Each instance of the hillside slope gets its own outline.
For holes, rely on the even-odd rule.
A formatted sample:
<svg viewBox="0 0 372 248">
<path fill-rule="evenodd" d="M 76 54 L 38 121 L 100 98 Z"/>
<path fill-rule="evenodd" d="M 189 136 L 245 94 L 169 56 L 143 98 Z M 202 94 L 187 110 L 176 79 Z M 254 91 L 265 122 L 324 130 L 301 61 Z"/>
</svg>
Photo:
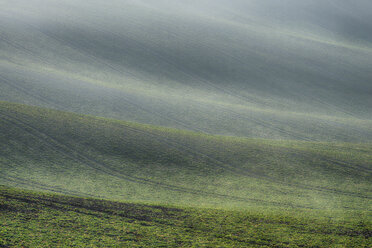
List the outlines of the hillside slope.
<svg viewBox="0 0 372 248">
<path fill-rule="evenodd" d="M 163 203 L 182 205 L 224 207 L 245 207 L 255 206 L 268 207 L 324 209 L 346 211 L 350 210 L 371 211 L 371 196 L 372 144 L 322 143 L 291 141 L 280 141 L 214 136 L 191 132 L 81 115 L 10 103 L 0 102 L 0 184 L 63 193 L 71 195 L 99 197 L 118 200 Z"/>
<path fill-rule="evenodd" d="M 369 247 L 372 233 L 371 222 L 365 215 L 356 215 L 345 218 L 329 219 L 306 212 L 307 216 L 299 215 L 287 212 L 250 212 L 186 208 L 113 202 L 89 198 L 68 197 L 56 194 L 38 193 L 0 186 L 0 247 L 71 247 L 75 246 L 80 247 L 222 247 L 328 247 L 332 246 L 349 247 Z"/>
<path fill-rule="evenodd" d="M 352 5 L 347 1 L 324 0 L 308 1 L 259 1 L 223 0 L 181 1 L 167 0 L 119 1 L 25 0 L 15 1 L 1 0 L 0 5 L 0 100 L 15 102 L 80 113 L 217 134 L 252 137 L 322 141 L 365 142 L 372 140 L 372 76 L 371 3 L 366 0 L 354 1 Z"/>
</svg>

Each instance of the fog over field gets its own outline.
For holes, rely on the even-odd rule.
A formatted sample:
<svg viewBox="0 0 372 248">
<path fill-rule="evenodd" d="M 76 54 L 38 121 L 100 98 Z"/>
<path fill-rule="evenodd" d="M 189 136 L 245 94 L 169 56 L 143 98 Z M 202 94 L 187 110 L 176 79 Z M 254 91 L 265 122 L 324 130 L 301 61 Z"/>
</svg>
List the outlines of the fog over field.
<svg viewBox="0 0 372 248">
<path fill-rule="evenodd" d="M 0 247 L 325 247 L 372 247 L 372 0 L 0 0 Z"/>
<path fill-rule="evenodd" d="M 29 0 L 7 1 L 1 0 L 0 8 L 0 100 L 23 103 L 88 114 L 218 134 L 238 136 L 323 141 L 370 141 L 372 137 L 372 10 L 372 2 L 367 0 L 351 1 L 342 0 L 282 1 L 209 0 L 187 1 L 161 0 L 115 1 Z"/>
</svg>

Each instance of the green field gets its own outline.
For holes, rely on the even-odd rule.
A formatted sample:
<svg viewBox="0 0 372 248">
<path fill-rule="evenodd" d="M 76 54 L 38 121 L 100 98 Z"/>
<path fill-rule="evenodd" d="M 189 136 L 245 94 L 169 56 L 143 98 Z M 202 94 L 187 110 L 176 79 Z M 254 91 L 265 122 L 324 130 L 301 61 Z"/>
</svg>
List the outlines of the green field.
<svg viewBox="0 0 372 248">
<path fill-rule="evenodd" d="M 7 247 L 49 247 L 53 246 L 134 247 L 266 247 L 369 247 L 372 241 L 371 234 L 371 192 L 372 144 L 367 144 L 285 141 L 217 136 L 77 114 L 5 102 L 0 102 L 0 185 L 6 185 L 0 191 L 0 245 Z M 39 191 L 59 193 L 54 195 L 21 191 L 13 187 Z M 83 198 L 73 198 L 62 195 L 78 196 Z M 114 202 L 97 199 L 115 200 Z"/>
<path fill-rule="evenodd" d="M 24 187 L 34 189 L 119 200 L 197 206 L 229 207 L 233 208 L 255 206 L 314 209 L 336 209 L 340 211 L 357 210 L 371 210 L 371 170 L 372 144 L 318 143 L 294 141 L 277 141 L 217 136 L 94 117 L 3 102 L 0 104 L 1 156 L 1 175 L 0 182 L 7 185 Z"/>
<path fill-rule="evenodd" d="M 0 247 L 298 247 L 372 247 L 372 0 L 122 0 L 0 0 Z"/>
<path fill-rule="evenodd" d="M 331 218 L 323 216 L 317 212 L 305 211 L 300 214 L 292 211 L 240 211 L 186 208 L 166 206 L 114 202 L 87 198 L 77 198 L 54 194 L 45 194 L 13 189 L 0 186 L 0 235 L 0 247 L 127 247 L 260 247 L 370 247 L 372 240 L 371 219 L 365 219 L 366 215 L 358 214 L 340 218 Z"/>
</svg>

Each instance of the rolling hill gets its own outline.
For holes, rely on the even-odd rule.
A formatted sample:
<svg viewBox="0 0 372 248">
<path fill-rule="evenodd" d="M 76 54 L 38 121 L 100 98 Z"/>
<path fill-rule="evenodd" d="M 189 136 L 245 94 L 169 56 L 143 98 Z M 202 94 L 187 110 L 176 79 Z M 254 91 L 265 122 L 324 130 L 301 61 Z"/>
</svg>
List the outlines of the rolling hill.
<svg viewBox="0 0 372 248">
<path fill-rule="evenodd" d="M 351 4 L 347 1 L 302 1 L 286 0 L 278 4 L 275 0 L 261 1 L 220 0 L 216 1 L 154 1 L 150 0 L 136 1 L 63 1 L 23 0 L 10 2 L 2 0 L 0 6 L 0 100 L 39 106 L 80 113 L 190 130 L 213 134 L 276 139 L 290 139 L 310 141 L 363 142 L 372 141 L 372 72 L 371 18 L 368 11 L 371 6 L 369 1 L 359 0 L 357 4 Z"/>
<path fill-rule="evenodd" d="M 247 208 L 257 206 L 272 208 L 316 209 L 342 211 L 354 210 L 361 211 L 371 211 L 371 196 L 372 145 L 366 144 L 285 141 L 215 136 L 192 132 L 82 115 L 10 103 L 2 102 L 0 106 L 1 124 L 1 171 L 0 184 L 75 195 L 96 197 L 126 201 L 137 201 L 151 203 L 167 203 L 183 206 L 195 206 L 241 208 Z"/>
<path fill-rule="evenodd" d="M 372 2 L 368 0 L 123 0 L 0 0 L 0 247 L 53 247 L 57 246 L 100 247 L 372 247 Z"/>
</svg>

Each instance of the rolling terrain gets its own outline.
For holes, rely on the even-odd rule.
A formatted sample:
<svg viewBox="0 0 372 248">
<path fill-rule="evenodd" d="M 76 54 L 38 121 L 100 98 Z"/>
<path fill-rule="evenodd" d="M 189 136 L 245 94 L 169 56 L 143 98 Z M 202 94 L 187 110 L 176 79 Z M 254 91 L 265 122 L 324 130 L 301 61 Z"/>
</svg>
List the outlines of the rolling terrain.
<svg viewBox="0 0 372 248">
<path fill-rule="evenodd" d="M 306 247 L 372 247 L 372 2 L 368 0 L 114 0 L 0 0 L 0 247 Z"/>
<path fill-rule="evenodd" d="M 347 211 L 371 211 L 371 192 L 372 148 L 371 144 L 319 143 L 292 141 L 278 141 L 206 135 L 205 134 L 82 115 L 10 103 L 2 102 L 0 106 L 1 124 L 1 171 L 0 184 L 77 195 L 129 201 L 138 201 L 152 203 L 168 203 L 178 205 L 237 208 L 254 206 Z"/>
<path fill-rule="evenodd" d="M 303 1 L 286 0 L 279 5 L 274 1 L 207 1 L 100 1 L 61 1 L 27 0 L 13 1 L 1 0 L 0 8 L 0 100 L 29 104 L 67 111 L 216 134 L 261 138 L 315 141 L 368 142 L 372 139 L 372 90 L 371 77 L 372 60 L 371 19 L 367 11 L 371 6 L 370 2 L 359 0 L 357 4 L 351 4 L 346 1 Z"/>
</svg>

